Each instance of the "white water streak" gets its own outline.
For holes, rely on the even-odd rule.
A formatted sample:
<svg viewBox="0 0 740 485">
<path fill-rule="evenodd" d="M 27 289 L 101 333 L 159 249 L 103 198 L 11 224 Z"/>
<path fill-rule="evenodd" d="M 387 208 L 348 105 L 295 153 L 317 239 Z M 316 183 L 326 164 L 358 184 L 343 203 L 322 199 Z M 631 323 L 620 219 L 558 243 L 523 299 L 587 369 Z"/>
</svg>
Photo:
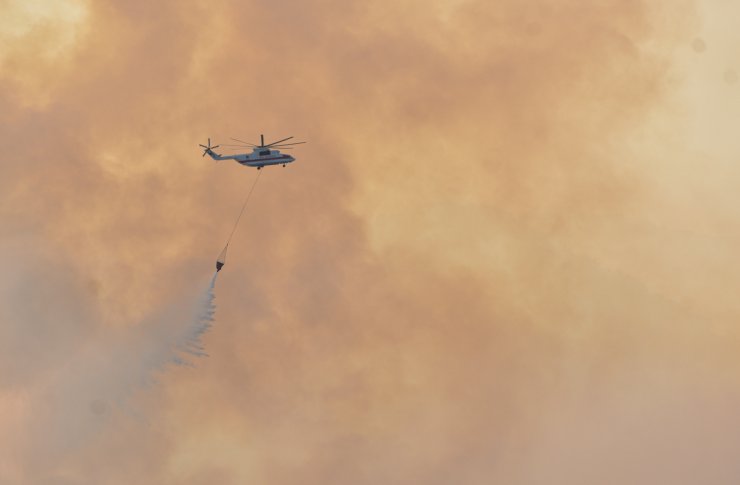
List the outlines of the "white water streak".
<svg viewBox="0 0 740 485">
<path fill-rule="evenodd" d="M 215 299 L 215 284 L 218 273 L 215 273 L 208 287 L 197 303 L 195 310 L 193 319 L 186 328 L 186 332 L 183 337 L 184 337 L 176 346 L 177 351 L 198 357 L 207 357 L 202 339 L 203 335 L 212 327 L 216 310 Z M 172 362 L 179 365 L 193 365 L 190 362 L 178 355 L 173 357 Z"/>
</svg>

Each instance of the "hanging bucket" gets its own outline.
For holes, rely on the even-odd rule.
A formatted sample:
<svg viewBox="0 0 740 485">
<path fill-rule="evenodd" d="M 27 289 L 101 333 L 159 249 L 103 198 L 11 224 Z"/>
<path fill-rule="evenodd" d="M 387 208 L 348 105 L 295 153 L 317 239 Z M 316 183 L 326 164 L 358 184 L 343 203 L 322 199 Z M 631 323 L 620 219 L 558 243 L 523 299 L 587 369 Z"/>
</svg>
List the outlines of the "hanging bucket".
<svg viewBox="0 0 740 485">
<path fill-rule="evenodd" d="M 222 269 L 225 264 L 226 253 L 228 248 L 228 243 L 224 248 L 220 254 L 217 259 L 216 266 L 216 271 L 218 272 Z"/>
</svg>

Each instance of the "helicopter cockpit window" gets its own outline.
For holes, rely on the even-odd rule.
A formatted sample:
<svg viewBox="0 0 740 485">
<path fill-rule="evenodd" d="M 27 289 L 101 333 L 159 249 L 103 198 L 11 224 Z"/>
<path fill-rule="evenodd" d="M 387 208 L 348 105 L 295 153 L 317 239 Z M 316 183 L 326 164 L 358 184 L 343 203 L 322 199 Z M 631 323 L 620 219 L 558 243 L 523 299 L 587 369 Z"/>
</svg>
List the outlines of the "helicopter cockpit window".
<svg viewBox="0 0 740 485">
<path fill-rule="evenodd" d="M 270 155 L 270 150 L 264 150 L 259 152 L 259 155 Z"/>
</svg>

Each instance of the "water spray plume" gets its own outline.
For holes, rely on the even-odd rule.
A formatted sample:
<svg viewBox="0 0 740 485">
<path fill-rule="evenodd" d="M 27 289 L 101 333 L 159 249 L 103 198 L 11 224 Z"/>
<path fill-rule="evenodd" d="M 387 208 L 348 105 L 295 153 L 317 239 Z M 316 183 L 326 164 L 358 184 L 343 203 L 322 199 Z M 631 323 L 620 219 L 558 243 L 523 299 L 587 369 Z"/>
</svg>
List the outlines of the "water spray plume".
<svg viewBox="0 0 740 485">
<path fill-rule="evenodd" d="M 201 357 L 209 355 L 205 351 L 202 340 L 202 336 L 212 327 L 216 310 L 215 301 L 215 283 L 219 272 L 215 272 L 208 287 L 197 303 L 193 320 L 188 327 L 183 339 L 177 346 L 177 350 L 197 357 Z M 176 357 L 172 360 L 178 364 L 188 364 L 185 360 L 180 357 Z"/>
</svg>

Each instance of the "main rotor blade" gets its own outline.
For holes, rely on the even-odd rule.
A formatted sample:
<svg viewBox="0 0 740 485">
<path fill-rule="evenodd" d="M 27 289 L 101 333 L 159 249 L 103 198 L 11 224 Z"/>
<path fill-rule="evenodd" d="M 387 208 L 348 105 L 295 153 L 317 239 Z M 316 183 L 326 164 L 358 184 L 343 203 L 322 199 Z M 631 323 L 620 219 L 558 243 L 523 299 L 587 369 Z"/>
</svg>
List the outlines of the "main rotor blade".
<svg viewBox="0 0 740 485">
<path fill-rule="evenodd" d="M 291 143 L 279 145 L 270 145 L 268 146 L 275 147 L 282 147 L 304 144 L 308 142 L 293 142 L 295 143 Z"/>
<path fill-rule="evenodd" d="M 251 146 L 247 145 L 241 145 L 227 144 L 223 144 L 225 145 L 220 145 L 226 147 L 230 147 L 247 148 Z"/>
<path fill-rule="evenodd" d="M 205 149 L 207 149 L 210 147 L 204 146 L 206 145 L 199 144 L 199 146 Z"/>
<path fill-rule="evenodd" d="M 270 147 L 277 144 L 295 137 L 292 136 L 287 138 L 286 138 L 272 143 L 267 145 L 264 146 L 266 147 Z"/>
<path fill-rule="evenodd" d="M 257 147 L 258 146 L 249 142 L 245 142 L 245 141 L 234 138 L 229 138 L 231 139 L 238 142 L 246 144 L 253 147 Z"/>
</svg>

